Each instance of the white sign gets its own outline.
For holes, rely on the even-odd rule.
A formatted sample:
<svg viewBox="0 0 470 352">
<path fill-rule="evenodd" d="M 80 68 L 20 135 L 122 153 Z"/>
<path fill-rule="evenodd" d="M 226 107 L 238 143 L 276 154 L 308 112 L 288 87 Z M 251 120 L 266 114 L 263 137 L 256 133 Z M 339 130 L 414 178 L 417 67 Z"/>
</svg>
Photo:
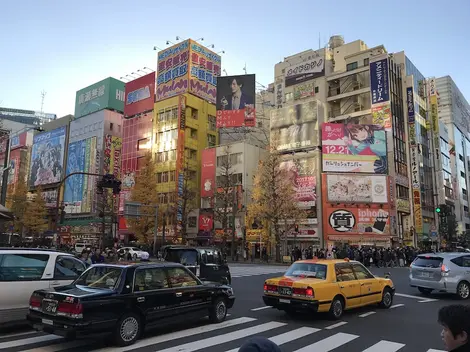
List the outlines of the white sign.
<svg viewBox="0 0 470 352">
<path fill-rule="evenodd" d="M 145 99 L 150 98 L 150 91 L 149 86 L 145 86 L 129 93 L 128 92 L 126 104 L 127 105 L 138 102 Z"/>
<path fill-rule="evenodd" d="M 329 219 L 329 224 L 335 231 L 340 232 L 347 232 L 351 231 L 354 227 L 356 223 L 355 217 L 353 213 L 347 210 L 336 210 L 330 214 Z"/>
<path fill-rule="evenodd" d="M 321 57 L 317 57 L 310 60 L 285 68 L 285 77 L 288 78 L 292 76 L 307 74 L 312 73 L 319 73 L 323 71 L 324 67 L 324 59 Z"/>
<path fill-rule="evenodd" d="M 342 175 L 326 175 L 327 193 L 327 198 L 329 202 L 349 203 L 379 203 L 383 204 L 388 203 L 387 184 L 387 176 L 381 176 Z"/>
<path fill-rule="evenodd" d="M 83 104 L 88 102 L 96 98 L 103 96 L 105 93 L 105 85 L 101 85 L 100 87 L 96 88 L 94 88 L 86 92 L 79 95 L 79 99 L 78 104 Z"/>
</svg>

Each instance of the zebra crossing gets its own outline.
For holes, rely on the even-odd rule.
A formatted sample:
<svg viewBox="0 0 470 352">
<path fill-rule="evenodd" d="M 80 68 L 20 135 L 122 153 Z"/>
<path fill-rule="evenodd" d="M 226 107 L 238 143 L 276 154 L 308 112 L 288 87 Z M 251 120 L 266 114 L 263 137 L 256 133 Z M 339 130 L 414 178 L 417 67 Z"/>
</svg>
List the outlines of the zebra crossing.
<svg viewBox="0 0 470 352">
<path fill-rule="evenodd" d="M 251 276 L 264 275 L 273 274 L 280 275 L 286 272 L 288 267 L 286 266 L 282 266 L 270 265 L 272 266 L 264 265 L 259 266 L 251 265 L 230 265 L 230 271 L 232 278 L 246 277 Z"/>
<path fill-rule="evenodd" d="M 407 345 L 399 341 L 390 341 L 381 339 L 376 336 L 364 336 L 343 332 L 338 332 L 340 326 L 345 325 L 338 323 L 320 328 L 299 325 L 295 323 L 271 321 L 261 321 L 252 317 L 239 317 L 230 319 L 222 323 L 197 326 L 179 330 L 168 332 L 148 332 L 143 338 L 133 345 L 121 348 L 117 347 L 105 346 L 103 340 L 85 340 L 67 341 L 60 337 L 34 332 L 6 335 L 0 335 L 0 352 L 62 352 L 69 351 L 80 352 L 84 351 L 103 352 L 183 352 L 206 351 L 237 352 L 244 341 L 255 336 L 264 336 L 283 348 L 285 352 L 329 352 L 338 349 L 350 352 L 398 352 Z M 427 345 L 421 352 L 445 352 Z"/>
</svg>

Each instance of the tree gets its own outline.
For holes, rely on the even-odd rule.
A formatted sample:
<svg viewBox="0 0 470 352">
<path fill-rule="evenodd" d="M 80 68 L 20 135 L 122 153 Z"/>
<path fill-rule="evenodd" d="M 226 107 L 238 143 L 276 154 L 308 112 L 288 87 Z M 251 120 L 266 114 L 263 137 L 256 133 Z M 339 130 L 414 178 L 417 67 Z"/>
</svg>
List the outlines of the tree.
<svg viewBox="0 0 470 352">
<path fill-rule="evenodd" d="M 131 201 L 140 203 L 140 216 L 126 219 L 131 231 L 135 234 L 139 241 L 148 244 L 152 241 L 155 224 L 155 208 L 157 205 L 158 197 L 157 188 L 156 165 L 150 152 L 144 156 L 143 166 L 137 174 L 135 178 L 135 184 L 131 192 Z"/>
<path fill-rule="evenodd" d="M 26 203 L 25 210 L 25 215 L 22 222 L 23 224 L 30 234 L 34 234 L 37 235 L 41 234 L 48 229 L 48 222 L 47 218 L 48 212 L 46 207 L 46 203 L 43 197 L 42 190 L 39 186 L 36 191 L 34 198 Z"/>
<path fill-rule="evenodd" d="M 216 190 L 214 194 L 214 219 L 221 223 L 223 231 L 223 247 L 225 248 L 229 228 L 230 228 L 229 220 L 231 215 L 234 222 L 238 207 L 236 203 L 236 193 L 237 179 L 236 181 L 230 152 L 232 147 L 228 146 L 224 146 L 223 155 L 218 157 L 217 168 L 218 170 L 216 180 Z M 231 246 L 231 257 L 234 258 L 235 254 L 235 229 L 232 227 Z"/>
<path fill-rule="evenodd" d="M 184 168 L 180 173 L 178 177 L 181 178 L 181 184 L 178 185 L 178 207 L 181 214 L 181 231 L 182 243 L 186 245 L 187 239 L 187 223 L 189 214 L 194 210 L 198 208 L 198 205 L 196 197 L 197 193 L 196 178 L 196 173 L 189 169 L 189 164 L 187 163 Z"/>
<path fill-rule="evenodd" d="M 270 152 L 264 161 L 260 161 L 254 177 L 252 195 L 251 193 L 252 202 L 248 207 L 248 212 L 251 217 L 266 220 L 269 224 L 274 233 L 274 239 L 276 246 L 276 261 L 280 261 L 281 256 L 280 251 L 281 238 L 283 231 L 283 225 L 286 232 L 288 224 L 294 225 L 298 220 L 306 217 L 305 211 L 299 208 L 295 198 L 296 194 L 286 169 L 280 167 L 282 157 L 275 147 L 270 147 Z"/>
<path fill-rule="evenodd" d="M 14 226 L 14 232 L 22 234 L 24 225 L 24 220 L 27 209 L 27 196 L 28 190 L 27 185 L 25 181 L 25 177 L 20 175 L 18 178 L 18 182 L 15 184 L 9 185 L 13 188 L 9 198 L 7 198 L 7 206 L 11 211 L 15 219 L 9 224 Z"/>
</svg>

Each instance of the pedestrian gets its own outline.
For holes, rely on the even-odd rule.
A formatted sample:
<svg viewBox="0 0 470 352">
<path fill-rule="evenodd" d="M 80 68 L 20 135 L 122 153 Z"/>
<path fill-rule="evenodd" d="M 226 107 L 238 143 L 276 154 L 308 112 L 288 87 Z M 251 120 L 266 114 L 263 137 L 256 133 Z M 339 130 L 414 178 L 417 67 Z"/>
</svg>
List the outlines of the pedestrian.
<svg viewBox="0 0 470 352">
<path fill-rule="evenodd" d="M 280 347 L 273 342 L 266 338 L 262 337 L 254 337 L 247 341 L 240 347 L 239 352 L 281 352 L 281 351 Z"/>
<path fill-rule="evenodd" d="M 443 328 L 441 333 L 441 337 L 444 343 L 446 350 L 454 352 L 470 351 L 470 306 L 456 305 L 443 306 L 438 313 L 438 322 Z"/>
<path fill-rule="evenodd" d="M 149 261 L 149 256 L 148 252 L 142 252 L 141 255 L 140 259 L 141 261 L 145 261 L 145 262 Z"/>
</svg>

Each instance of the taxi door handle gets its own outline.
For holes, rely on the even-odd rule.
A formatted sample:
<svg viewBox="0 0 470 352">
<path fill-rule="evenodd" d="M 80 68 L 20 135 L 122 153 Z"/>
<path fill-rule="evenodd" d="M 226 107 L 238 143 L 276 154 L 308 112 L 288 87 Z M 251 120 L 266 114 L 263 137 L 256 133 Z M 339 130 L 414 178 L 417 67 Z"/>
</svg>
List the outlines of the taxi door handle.
<svg viewBox="0 0 470 352">
<path fill-rule="evenodd" d="M 176 297 L 181 297 L 182 295 L 182 293 L 180 292 L 176 293 L 175 292 Z"/>
<path fill-rule="evenodd" d="M 137 302 L 141 302 L 140 303 L 145 301 L 145 297 L 138 297 L 137 300 Z"/>
<path fill-rule="evenodd" d="M 365 286 L 365 283 L 362 283 L 361 286 Z"/>
<path fill-rule="evenodd" d="M 341 289 L 342 287 L 342 289 L 346 287 L 344 286 L 340 286 Z"/>
</svg>

